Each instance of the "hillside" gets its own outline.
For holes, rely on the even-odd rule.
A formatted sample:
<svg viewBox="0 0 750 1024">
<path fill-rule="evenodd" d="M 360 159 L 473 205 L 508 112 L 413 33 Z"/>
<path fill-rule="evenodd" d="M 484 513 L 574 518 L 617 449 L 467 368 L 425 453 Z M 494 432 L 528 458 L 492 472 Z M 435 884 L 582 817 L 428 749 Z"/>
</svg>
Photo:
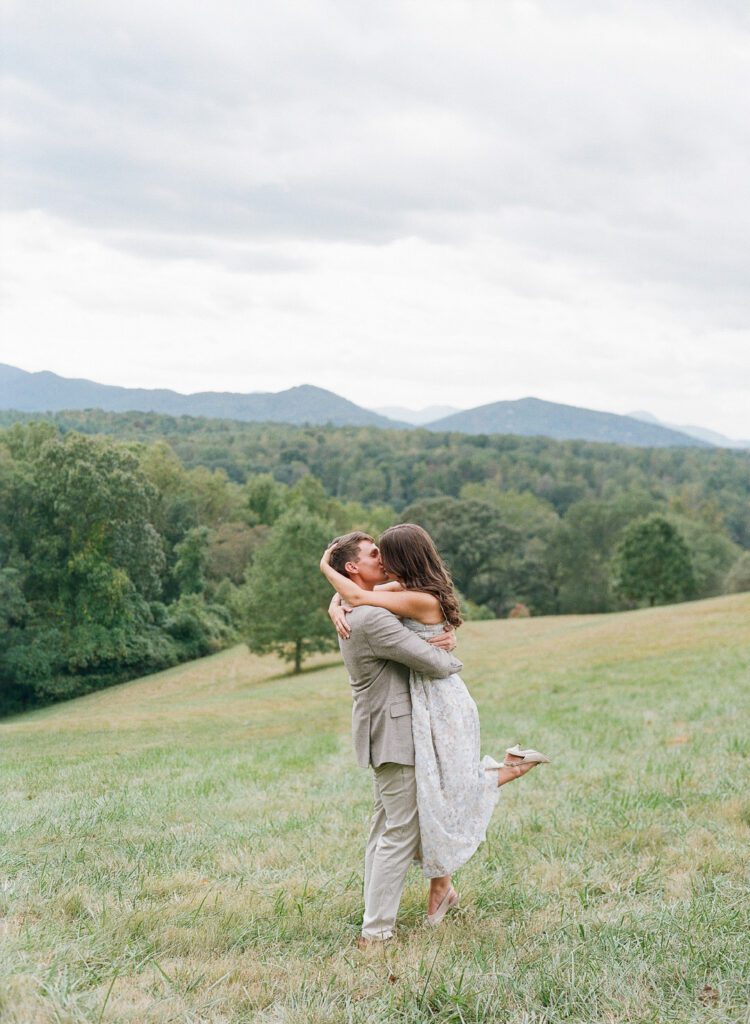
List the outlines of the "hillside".
<svg viewBox="0 0 750 1024">
<path fill-rule="evenodd" d="M 99 384 L 88 380 L 65 378 L 49 372 L 31 373 L 0 363 L 0 409 L 12 409 L 28 412 L 55 412 L 65 410 L 99 409 L 112 412 L 142 411 L 162 413 L 175 416 L 186 415 L 225 418 L 248 422 L 255 421 L 273 422 L 394 427 L 400 425 L 374 412 L 360 407 L 329 391 L 309 385 L 294 387 L 278 393 L 238 393 L 202 392 L 186 395 L 170 390 L 138 389 Z"/>
<path fill-rule="evenodd" d="M 456 878 L 463 909 L 437 933 L 422 927 L 423 882 L 412 870 L 402 906 L 398 940 L 365 955 L 353 948 L 361 911 L 361 857 L 370 801 L 370 774 L 354 766 L 349 735 L 350 702 L 345 672 L 337 657 L 324 657 L 299 679 L 289 678 L 275 659 L 253 657 L 241 648 L 0 724 L 3 765 L 4 880 L 0 910 L 3 1020 L 11 1024 L 68 1020 L 165 1024 L 173 1020 L 281 1022 L 285 1024 L 407 1024 L 519 1020 L 651 1024 L 656 1021 L 744 1020 L 750 952 L 750 908 L 747 898 L 747 840 L 750 823 L 750 691 L 750 593 L 733 597 L 615 615 L 468 623 L 459 635 L 466 680 L 481 709 L 484 750 L 496 755 L 516 740 L 547 750 L 556 760 L 504 789 L 486 843 Z"/>
<path fill-rule="evenodd" d="M 636 411 L 629 414 L 630 417 L 652 424 L 657 424 L 702 440 L 713 446 L 735 449 L 743 449 L 750 448 L 750 440 L 740 440 L 729 437 L 716 431 L 695 425 L 681 425 L 665 422 L 646 411 Z"/>
<path fill-rule="evenodd" d="M 631 417 L 549 402 L 530 397 L 514 401 L 497 402 L 454 414 L 427 424 L 427 428 L 434 431 L 457 431 L 469 434 L 512 434 L 526 436 L 543 436 L 559 440 L 582 440 L 642 447 L 712 447 L 708 442 L 653 423 L 648 423 Z"/>
<path fill-rule="evenodd" d="M 128 388 L 99 384 L 89 380 L 64 378 L 48 371 L 31 373 L 0 363 L 0 410 L 47 413 L 81 410 L 99 410 L 118 413 L 135 411 L 180 416 L 217 418 L 245 422 L 285 423 L 292 425 L 372 426 L 404 429 L 418 425 L 432 431 L 498 435 L 541 436 L 559 440 L 580 440 L 640 447 L 714 447 L 709 438 L 683 433 L 655 422 L 530 398 L 498 402 L 436 418 L 442 408 L 434 407 L 416 411 L 390 405 L 378 411 L 366 409 L 325 389 L 305 384 L 276 393 L 238 393 L 202 392 L 184 395 L 175 391 Z"/>
<path fill-rule="evenodd" d="M 707 447 L 645 449 L 612 444 L 505 435 L 476 437 L 470 434 L 358 427 L 299 427 L 286 424 L 245 423 L 211 418 L 173 417 L 157 414 L 74 411 L 41 415 L 0 410 L 0 427 L 43 419 L 53 423 L 64 433 L 74 431 L 145 443 L 166 440 L 187 467 L 204 466 L 225 471 L 231 480 L 242 482 L 255 473 L 272 473 L 279 481 L 290 482 L 306 469 L 322 482 L 328 495 L 366 502 L 386 502 L 398 511 L 420 498 L 443 494 L 458 496 L 465 484 L 493 481 L 504 490 L 530 491 L 562 512 L 579 499 L 643 490 L 667 499 L 689 483 L 702 498 L 718 501 L 724 514 L 732 517 L 732 536 L 744 547 L 750 546 L 750 453 Z"/>
</svg>

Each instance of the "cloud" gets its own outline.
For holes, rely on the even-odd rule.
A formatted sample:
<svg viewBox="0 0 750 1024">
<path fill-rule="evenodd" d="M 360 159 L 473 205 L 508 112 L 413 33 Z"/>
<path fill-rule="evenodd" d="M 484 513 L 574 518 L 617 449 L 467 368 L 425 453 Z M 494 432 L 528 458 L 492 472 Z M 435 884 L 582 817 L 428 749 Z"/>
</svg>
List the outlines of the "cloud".
<svg viewBox="0 0 750 1024">
<path fill-rule="evenodd" d="M 232 354 L 242 337 L 266 337 L 269 351 L 259 356 L 264 380 L 295 383 L 316 371 L 301 353 L 302 339 L 326 351 L 351 398 L 364 364 L 347 346 L 356 343 L 390 352 L 384 332 L 397 341 L 393 386 L 407 391 L 408 376 L 430 362 L 464 395 L 461 400 L 433 381 L 429 401 L 492 400 L 501 384 L 573 398 L 577 373 L 583 395 L 612 408 L 624 387 L 623 407 L 643 407 L 650 386 L 665 418 L 692 418 L 673 408 L 674 353 L 707 352 L 688 373 L 703 375 L 705 395 L 744 376 L 747 352 L 750 116 L 747 82 L 750 18 L 746 5 L 737 2 L 574 0 L 454 0 L 340 4 L 318 0 L 269 5 L 83 2 L 6 3 L 4 113 L 8 157 L 2 193 L 13 224 L 31 232 L 21 245 L 26 285 L 13 276 L 11 321 L 18 336 L 43 341 L 43 321 L 28 309 L 41 286 L 63 303 L 80 336 L 112 330 L 141 313 L 142 327 L 195 338 L 196 353 L 210 321 L 217 361 L 224 338 Z M 489 365 L 506 345 L 520 365 L 510 373 L 504 365 L 477 384 L 473 367 L 455 373 L 454 347 Z M 71 275 L 56 264 L 71 247 L 87 272 Z"/>
</svg>

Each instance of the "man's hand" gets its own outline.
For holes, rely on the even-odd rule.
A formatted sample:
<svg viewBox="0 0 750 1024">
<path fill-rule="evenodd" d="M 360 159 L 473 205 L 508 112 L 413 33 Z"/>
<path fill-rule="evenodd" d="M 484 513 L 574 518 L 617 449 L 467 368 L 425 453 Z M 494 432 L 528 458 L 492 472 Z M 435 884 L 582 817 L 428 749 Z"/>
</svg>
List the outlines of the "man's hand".
<svg viewBox="0 0 750 1024">
<path fill-rule="evenodd" d="M 347 612 L 351 611 L 351 607 L 342 603 L 332 601 L 328 610 L 329 615 L 339 636 L 345 640 L 349 638 L 351 630 L 347 620 Z"/>
<path fill-rule="evenodd" d="M 457 643 L 454 627 L 446 625 L 443 633 L 429 639 L 428 642 L 432 645 L 448 652 L 452 652 L 455 648 Z"/>
</svg>

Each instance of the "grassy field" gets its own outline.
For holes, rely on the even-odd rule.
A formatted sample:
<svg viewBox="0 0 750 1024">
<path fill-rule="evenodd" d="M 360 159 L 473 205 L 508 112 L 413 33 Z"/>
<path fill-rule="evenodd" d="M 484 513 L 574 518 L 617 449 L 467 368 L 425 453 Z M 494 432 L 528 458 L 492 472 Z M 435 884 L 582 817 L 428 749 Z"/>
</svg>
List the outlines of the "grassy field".
<svg viewBox="0 0 750 1024">
<path fill-rule="evenodd" d="M 549 1022 L 709 1022 L 750 1020 L 750 594 L 620 615 L 468 623 L 459 635 L 466 680 L 481 707 L 484 751 L 496 755 L 517 740 L 549 752 L 556 761 L 505 787 L 486 843 L 456 878 L 463 909 L 436 932 L 423 928 L 424 884 L 417 871 L 410 872 L 395 943 L 362 953 L 353 946 L 361 916 L 361 859 L 370 799 L 369 773 L 355 767 L 350 749 L 348 687 L 338 656 L 323 657 L 300 677 L 290 678 L 273 658 L 255 658 L 240 648 L 72 702 L 0 723 L 2 766 L 0 905 L 0 1020 L 9 1024 L 74 1024 L 78 1022 L 265 1022 L 269 1024 Z"/>
</svg>

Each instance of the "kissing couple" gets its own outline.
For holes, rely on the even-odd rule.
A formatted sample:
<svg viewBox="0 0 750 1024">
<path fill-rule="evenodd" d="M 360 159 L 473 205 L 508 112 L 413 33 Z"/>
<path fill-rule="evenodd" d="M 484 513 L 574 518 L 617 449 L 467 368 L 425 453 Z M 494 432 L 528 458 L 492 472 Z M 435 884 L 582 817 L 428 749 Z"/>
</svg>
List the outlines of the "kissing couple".
<svg viewBox="0 0 750 1024">
<path fill-rule="evenodd" d="M 510 747 L 502 763 L 480 755 L 480 733 L 477 707 L 458 673 L 464 666 L 450 653 L 456 646 L 455 629 L 463 623 L 451 578 L 428 533 L 416 524 L 399 524 L 382 533 L 379 548 L 368 534 L 356 532 L 335 539 L 321 558 L 320 568 L 336 591 L 329 610 L 350 679 L 353 698 L 352 725 L 355 754 L 360 767 L 371 767 L 374 775 L 374 811 L 365 853 L 364 916 L 359 944 L 363 946 L 392 938 L 408 867 L 415 860 L 430 881 L 426 923 L 436 926 L 459 901 L 450 875 L 469 860 L 483 840 L 501 787 L 549 758 L 535 750 Z"/>
</svg>

